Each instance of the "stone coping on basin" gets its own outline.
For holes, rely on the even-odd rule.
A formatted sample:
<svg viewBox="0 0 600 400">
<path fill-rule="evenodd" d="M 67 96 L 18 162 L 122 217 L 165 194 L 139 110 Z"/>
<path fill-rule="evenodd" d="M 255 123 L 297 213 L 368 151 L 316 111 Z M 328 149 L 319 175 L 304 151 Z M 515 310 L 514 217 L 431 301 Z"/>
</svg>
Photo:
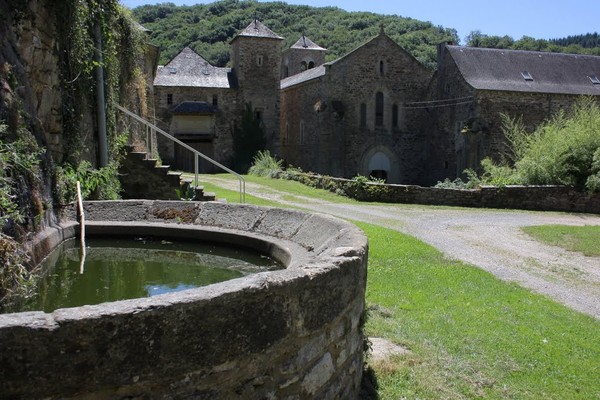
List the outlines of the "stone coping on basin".
<svg viewBox="0 0 600 400">
<path fill-rule="evenodd" d="M 34 312 L 0 315 L 0 398 L 125 398 L 129 397 L 152 398 L 356 398 L 359 391 L 363 357 L 362 319 L 364 308 L 368 247 L 365 235 L 352 224 L 329 216 L 282 209 L 218 203 L 130 200 L 85 203 L 86 230 L 93 235 L 140 234 L 213 241 L 252 248 L 270 255 L 285 265 L 285 269 L 261 273 L 208 286 L 154 297 L 57 310 L 52 313 Z M 61 239 L 77 234 L 77 224 L 65 220 L 64 229 L 54 228 Z M 39 243 L 45 250 L 58 239 L 46 234 Z M 74 209 L 66 213 L 74 219 Z"/>
</svg>

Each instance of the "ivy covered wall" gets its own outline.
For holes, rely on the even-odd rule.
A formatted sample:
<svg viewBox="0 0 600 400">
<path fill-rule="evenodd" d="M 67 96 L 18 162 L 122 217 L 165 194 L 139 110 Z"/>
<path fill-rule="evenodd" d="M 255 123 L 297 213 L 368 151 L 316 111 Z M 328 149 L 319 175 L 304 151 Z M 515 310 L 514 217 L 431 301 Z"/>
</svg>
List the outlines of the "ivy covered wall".
<svg viewBox="0 0 600 400">
<path fill-rule="evenodd" d="M 11 240 L 23 241 L 32 233 L 56 221 L 58 207 L 74 199 L 76 181 L 81 180 L 87 198 L 118 198 L 120 189 L 116 173 L 129 132 L 120 123 L 114 104 L 119 103 L 144 115 L 148 113 L 149 85 L 158 54 L 146 41 L 145 34 L 117 0 L 0 0 L 0 14 L 3 20 L 0 28 L 0 154 L 0 269 L 8 256 L 1 251 L 2 245 Z M 103 69 L 107 134 L 108 166 L 99 169 L 96 71 L 99 67 Z M 102 62 L 95 51 L 100 39 L 102 46 Z M 0 270 L 0 279 L 6 271 Z"/>
</svg>

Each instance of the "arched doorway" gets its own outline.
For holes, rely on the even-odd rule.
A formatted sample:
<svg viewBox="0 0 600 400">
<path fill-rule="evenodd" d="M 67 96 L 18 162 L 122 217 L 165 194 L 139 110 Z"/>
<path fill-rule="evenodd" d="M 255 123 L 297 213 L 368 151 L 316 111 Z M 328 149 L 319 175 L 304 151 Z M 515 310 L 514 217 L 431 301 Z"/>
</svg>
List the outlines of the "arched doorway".
<svg viewBox="0 0 600 400">
<path fill-rule="evenodd" d="M 364 176 L 385 180 L 385 182 L 393 184 L 400 183 L 400 173 L 398 157 L 394 153 L 389 146 L 379 144 L 370 147 L 364 151 L 361 157 L 358 172 Z"/>
<path fill-rule="evenodd" d="M 367 170 L 369 171 L 369 176 L 377 179 L 381 179 L 387 182 L 391 169 L 391 164 L 388 156 L 381 151 L 377 151 L 369 158 Z"/>
</svg>

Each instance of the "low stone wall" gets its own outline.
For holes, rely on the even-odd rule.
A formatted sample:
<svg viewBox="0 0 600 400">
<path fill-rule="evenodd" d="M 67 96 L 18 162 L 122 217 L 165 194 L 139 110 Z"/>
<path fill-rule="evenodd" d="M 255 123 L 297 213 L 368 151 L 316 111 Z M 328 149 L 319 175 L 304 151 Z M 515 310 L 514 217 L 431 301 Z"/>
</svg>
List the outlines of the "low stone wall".
<svg viewBox="0 0 600 400">
<path fill-rule="evenodd" d="M 475 189 L 453 189 L 426 187 L 411 185 L 383 184 L 368 182 L 359 182 L 351 180 L 304 173 L 286 174 L 284 178 L 298 181 L 311 186 L 346 195 L 357 200 L 396 203 L 454 206 L 488 208 L 515 209 L 575 212 L 600 214 L 600 193 L 591 194 L 579 192 L 570 187 L 564 186 L 510 186 L 500 187 L 486 186 Z"/>
<path fill-rule="evenodd" d="M 191 238 L 195 240 L 214 240 L 258 249 L 284 262 L 286 269 L 253 275 L 201 288 L 147 298 L 56 310 L 52 313 L 32 312 L 0 315 L 0 398 L 107 398 L 280 399 L 350 399 L 358 397 L 363 363 L 362 317 L 364 309 L 367 262 L 367 239 L 354 225 L 328 216 L 279 209 L 227 204 L 133 200 L 116 202 L 90 202 L 85 204 L 88 233 L 110 235 L 126 233 Z M 72 222 L 66 230 L 55 229 L 63 237 L 75 233 Z"/>
</svg>

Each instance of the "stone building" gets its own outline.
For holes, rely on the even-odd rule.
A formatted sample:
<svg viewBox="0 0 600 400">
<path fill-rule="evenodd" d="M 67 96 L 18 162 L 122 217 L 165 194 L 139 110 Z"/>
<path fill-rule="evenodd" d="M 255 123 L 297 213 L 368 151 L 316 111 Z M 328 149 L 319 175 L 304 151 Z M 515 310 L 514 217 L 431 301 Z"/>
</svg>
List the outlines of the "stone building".
<svg viewBox="0 0 600 400">
<path fill-rule="evenodd" d="M 156 117 L 158 126 L 174 135 L 179 140 L 221 163 L 230 165 L 233 158 L 233 132 L 240 122 L 246 104 L 251 103 L 256 116 L 260 121 L 268 141 L 275 151 L 279 133 L 279 81 L 281 57 L 281 39 L 259 21 L 254 21 L 231 41 L 232 53 L 232 68 L 215 67 L 189 48 L 185 48 L 164 66 L 159 67 L 154 82 Z M 193 154 L 174 143 L 159 138 L 159 151 L 163 162 L 185 170 L 193 170 Z M 200 166 L 201 172 L 215 172 L 214 167 L 203 160 Z"/>
<path fill-rule="evenodd" d="M 478 168 L 482 159 L 488 157 L 496 159 L 506 150 L 502 128 L 501 114 L 521 119 L 527 130 L 532 131 L 540 124 L 561 110 L 570 108 L 581 95 L 594 96 L 600 101 L 600 57 L 572 54 L 477 48 L 440 44 L 438 51 L 438 68 L 431 82 L 427 98 L 431 102 L 423 104 L 429 108 L 422 108 L 423 131 L 426 135 L 428 157 L 425 183 L 433 183 L 446 177 L 460 176 L 466 168 Z"/>
<path fill-rule="evenodd" d="M 466 168 L 477 168 L 484 157 L 498 158 L 504 148 L 500 113 L 521 118 L 530 131 L 559 110 L 571 106 L 580 95 L 600 96 L 600 57 L 538 52 L 473 48 L 443 44 L 438 47 L 438 71 L 429 70 L 404 50 L 381 30 L 377 36 L 348 54 L 332 62 L 325 62 L 326 50 L 303 35 L 294 45 L 281 52 L 281 38 L 258 21 L 254 21 L 231 41 L 232 68 L 217 68 L 187 48 L 158 71 L 154 84 L 158 118 L 171 132 L 222 163 L 232 163 L 232 132 L 239 123 L 246 103 L 251 103 L 267 137 L 269 149 L 288 163 L 308 171 L 348 178 L 361 175 L 383 178 L 386 182 L 431 185 L 442 179 L 459 177 Z M 185 168 L 184 157 L 171 148 L 164 148 L 161 152 L 163 159 Z"/>
<path fill-rule="evenodd" d="M 420 173 L 418 166 L 422 164 L 423 153 L 419 122 L 414 119 L 412 113 L 406 112 L 401 105 L 423 99 L 432 73 L 393 41 L 382 30 L 379 35 L 342 58 L 290 76 L 281 81 L 281 155 L 287 162 L 304 169 L 335 176 L 352 177 L 358 174 L 375 176 L 393 182 L 415 181 Z M 291 48 L 287 54 L 304 50 Z"/>
</svg>

